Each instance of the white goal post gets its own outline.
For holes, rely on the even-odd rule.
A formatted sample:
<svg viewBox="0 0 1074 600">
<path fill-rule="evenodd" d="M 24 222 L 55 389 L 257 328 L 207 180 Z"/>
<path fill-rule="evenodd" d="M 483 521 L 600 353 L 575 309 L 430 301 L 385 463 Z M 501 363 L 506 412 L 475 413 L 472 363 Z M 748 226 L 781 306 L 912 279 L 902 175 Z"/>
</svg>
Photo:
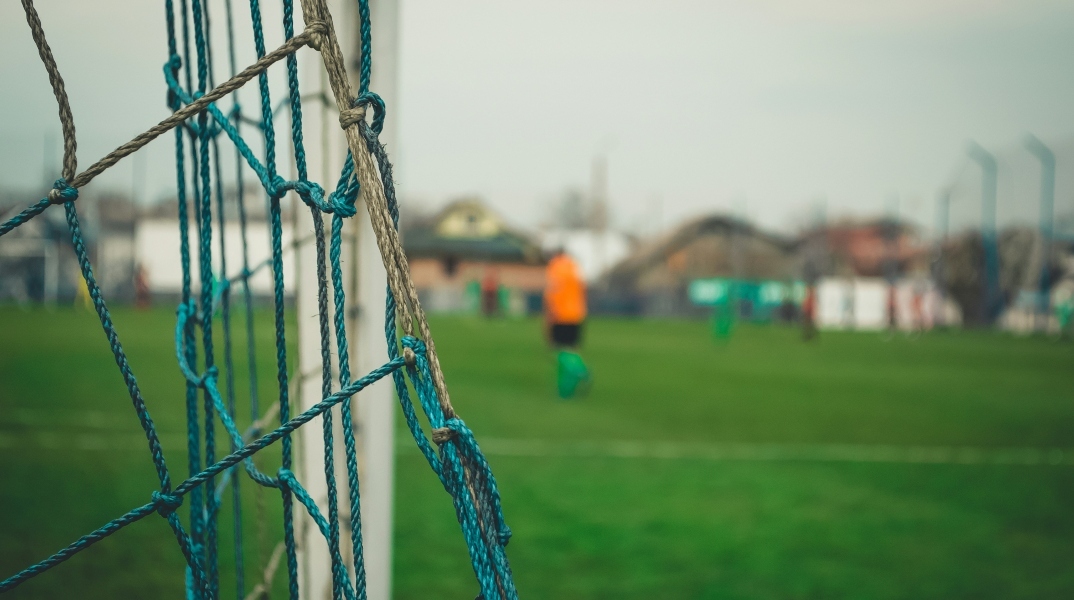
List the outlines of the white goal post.
<svg viewBox="0 0 1074 600">
<path fill-rule="evenodd" d="M 391 378 L 385 378 L 355 396 L 352 403 L 359 464 L 364 557 L 368 600 L 387 600 L 391 597 L 392 530 L 395 398 Z M 351 373 L 357 375 L 371 371 L 387 362 L 384 328 L 386 275 L 366 209 L 360 205 L 355 216 L 345 222 L 342 259 L 348 306 L 352 307 L 347 319 Z M 305 143 L 310 177 L 330 185 L 336 182 L 348 149 L 320 54 L 300 52 L 300 88 L 304 99 Z M 315 245 L 312 240 L 313 224 L 311 213 L 302 205 L 297 212 L 297 239 L 309 239 L 295 252 L 298 343 L 296 377 L 300 377 L 295 415 L 322 400 Z M 396 149 L 397 54 L 399 9 L 397 0 L 370 0 L 373 52 L 371 89 L 383 98 L 389 110 L 380 140 L 392 151 Z M 325 541 L 304 511 L 296 511 L 300 585 L 303 598 L 318 600 L 331 598 L 330 558 Z M 321 427 L 313 426 L 299 429 L 297 466 L 308 491 L 327 516 L 327 486 L 324 474 L 324 448 Z M 352 78 L 360 55 L 358 2 L 341 0 L 327 0 Z M 341 423 L 335 410 L 335 462 L 339 501 L 341 547 L 350 568 L 349 505 Z M 338 386 L 338 365 L 333 338 L 334 385 Z M 326 236 L 330 228 L 330 217 L 325 219 Z M 311 98 L 322 93 L 326 101 Z"/>
</svg>

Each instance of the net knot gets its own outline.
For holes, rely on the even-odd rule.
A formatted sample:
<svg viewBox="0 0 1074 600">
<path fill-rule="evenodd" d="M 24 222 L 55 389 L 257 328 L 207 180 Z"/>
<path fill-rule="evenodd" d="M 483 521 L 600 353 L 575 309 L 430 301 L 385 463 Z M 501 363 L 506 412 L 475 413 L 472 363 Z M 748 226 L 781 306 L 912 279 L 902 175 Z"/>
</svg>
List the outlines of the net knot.
<svg viewBox="0 0 1074 600">
<path fill-rule="evenodd" d="M 448 427 L 440 427 L 432 430 L 432 434 L 431 436 L 434 443 L 440 445 L 454 438 L 458 435 L 457 431 Z"/>
<path fill-rule="evenodd" d="M 166 99 L 167 105 L 173 112 L 179 110 L 181 106 L 181 100 L 174 86 L 178 85 L 177 81 L 178 73 L 182 66 L 182 60 L 180 56 L 173 53 L 165 64 L 165 77 L 168 82 L 168 87 Z"/>
<path fill-rule="evenodd" d="M 153 491 L 152 495 L 152 499 L 158 513 L 165 518 L 174 513 L 183 503 L 183 496 L 164 492 Z"/>
<path fill-rule="evenodd" d="M 327 40 L 326 37 L 327 27 L 325 22 L 321 21 L 316 21 L 309 23 L 305 30 L 309 35 L 308 45 L 315 50 L 320 51 Z"/>
<path fill-rule="evenodd" d="M 282 177 L 276 174 L 269 183 L 267 190 L 271 198 L 276 199 L 280 198 L 290 189 L 286 180 Z"/>
<path fill-rule="evenodd" d="M 339 115 L 339 120 L 341 128 L 346 129 L 365 119 L 366 110 L 364 105 L 358 105 L 351 108 L 341 111 Z"/>
<path fill-rule="evenodd" d="M 370 91 L 366 91 L 357 96 L 353 104 L 354 108 L 347 110 L 351 111 L 362 107 L 362 118 L 364 119 L 365 106 L 371 107 L 373 111 L 373 116 L 370 128 L 375 134 L 379 135 L 382 131 L 385 120 L 386 112 L 386 106 L 384 100 L 377 94 Z M 343 120 L 343 112 L 349 111 L 342 111 L 340 117 L 342 126 Z"/>
<path fill-rule="evenodd" d="M 216 365 L 208 367 L 208 368 L 200 378 L 198 383 L 199 387 L 205 387 L 208 381 L 211 379 L 214 381 L 218 378 L 219 371 Z"/>
<path fill-rule="evenodd" d="M 332 209 L 325 212 L 330 212 L 344 218 L 354 216 L 357 212 L 355 205 L 356 197 L 352 196 L 350 197 L 346 194 L 341 194 L 334 192 L 330 197 L 329 207 Z"/>
<path fill-rule="evenodd" d="M 75 201 L 78 197 L 78 190 L 70 186 L 65 179 L 61 178 L 55 181 L 53 188 L 48 195 L 49 201 L 53 204 L 62 204 L 69 201 Z"/>
<path fill-rule="evenodd" d="M 404 348 L 410 350 L 416 354 L 425 355 L 426 351 L 426 346 L 424 342 L 412 336 L 404 336 L 401 341 Z"/>
<path fill-rule="evenodd" d="M 446 420 L 443 427 L 433 429 L 432 434 L 433 441 L 439 445 L 456 438 L 461 435 L 463 439 L 472 440 L 472 433 L 462 420 L 456 417 L 453 417 Z"/>
<path fill-rule="evenodd" d="M 330 202 L 331 212 L 344 218 L 354 216 L 357 212 L 355 205 L 356 198 L 353 194 L 350 198 L 347 194 L 334 193 L 330 195 Z"/>
<path fill-rule="evenodd" d="M 277 476 L 281 489 L 286 490 L 292 489 L 291 482 L 296 480 L 293 472 L 285 467 L 281 467 L 277 472 Z"/>
</svg>

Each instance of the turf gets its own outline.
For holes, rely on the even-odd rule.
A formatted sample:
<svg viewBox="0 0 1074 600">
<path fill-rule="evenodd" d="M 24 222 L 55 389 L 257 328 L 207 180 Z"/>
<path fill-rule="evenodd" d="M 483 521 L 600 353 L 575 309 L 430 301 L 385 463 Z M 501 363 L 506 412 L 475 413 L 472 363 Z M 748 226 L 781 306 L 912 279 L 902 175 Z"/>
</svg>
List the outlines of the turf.
<svg viewBox="0 0 1074 600">
<path fill-rule="evenodd" d="M 522 598 L 1074 598 L 1074 466 L 918 464 L 797 461 L 747 461 L 562 455 L 508 456 L 489 452 L 515 536 L 508 551 Z M 553 356 L 544 346 L 538 321 L 439 317 L 432 323 L 455 405 L 480 440 L 539 440 L 548 446 L 640 442 L 1074 448 L 1074 349 L 1070 343 L 989 333 L 951 332 L 885 341 L 875 334 L 824 333 L 815 344 L 802 344 L 794 330 L 772 327 L 740 328 L 728 343 L 715 343 L 704 326 L 695 322 L 596 320 L 588 326 L 584 353 L 597 379 L 588 398 L 565 402 L 554 397 Z M 0 438 L 9 442 L 0 449 L 0 576 L 7 575 L 146 500 L 156 483 L 123 387 L 93 314 L 2 309 L 0 313 Z M 397 458 L 395 588 L 397 598 L 473 598 L 477 590 L 448 498 L 417 452 L 402 445 Z M 182 594 L 182 558 L 164 521 L 154 515 L 12 593 L 11 597 L 146 597 Z M 182 381 L 174 363 L 172 313 L 119 311 L 116 320 L 176 471 L 184 474 Z M 271 322 L 268 314 L 257 316 L 263 395 L 274 389 Z M 77 440 L 95 432 L 134 442 L 128 449 L 94 449 Z M 233 568 L 223 555 L 223 596 L 233 597 Z M 256 526 L 246 526 L 248 552 L 255 552 Z M 266 497 L 270 519 L 279 501 Z"/>
</svg>

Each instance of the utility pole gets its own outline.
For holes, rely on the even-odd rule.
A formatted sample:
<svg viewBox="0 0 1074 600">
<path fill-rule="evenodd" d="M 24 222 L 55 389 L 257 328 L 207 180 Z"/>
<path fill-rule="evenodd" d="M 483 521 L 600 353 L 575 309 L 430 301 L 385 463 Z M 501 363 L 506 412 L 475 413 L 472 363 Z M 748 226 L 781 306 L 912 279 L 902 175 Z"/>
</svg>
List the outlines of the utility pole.
<svg viewBox="0 0 1074 600">
<path fill-rule="evenodd" d="M 362 538 L 368 600 L 389 600 L 391 593 L 391 558 L 394 457 L 394 422 L 396 405 L 391 378 L 382 379 L 351 398 L 353 423 L 340 423 L 339 410 L 334 411 L 335 440 L 334 457 L 338 496 L 340 540 L 348 570 L 352 569 L 350 538 L 350 508 L 341 428 L 353 427 L 356 439 L 360 485 Z M 360 199 L 357 214 L 346 221 L 343 235 L 342 262 L 348 310 L 346 320 L 352 381 L 388 362 L 384 330 L 386 276 L 367 211 Z M 318 94 L 330 99 L 332 94 L 319 53 L 299 53 L 304 107 L 306 152 L 310 176 L 328 186 L 334 185 L 347 154 L 347 145 L 334 103 L 310 98 Z M 315 250 L 312 240 L 296 248 L 297 277 L 296 296 L 298 319 L 298 368 L 299 412 L 322 400 Z M 399 12 L 397 0 L 370 0 L 373 57 L 371 89 L 383 98 L 387 106 L 385 126 L 379 138 L 392 151 L 396 150 L 397 53 Z M 321 600 L 332 597 L 330 562 L 325 540 L 303 510 L 295 509 L 301 519 L 298 526 L 300 590 L 304 599 Z M 320 428 L 312 424 L 298 431 L 300 479 L 327 517 L 327 484 L 324 472 L 324 445 Z M 327 0 L 350 73 L 355 80 L 360 57 L 359 20 L 356 1 Z M 294 240 L 311 239 L 314 225 L 309 211 L 300 206 Z M 334 388 L 338 390 L 338 355 L 332 335 Z M 331 218 L 325 218 L 325 234 L 329 235 Z"/>
<path fill-rule="evenodd" d="M 934 271 L 934 277 L 936 282 L 938 299 L 938 305 L 934 320 L 938 326 L 945 326 L 946 297 L 945 280 L 946 276 L 945 265 L 945 247 L 949 230 L 950 208 L 952 189 L 948 187 L 943 189 L 937 197 L 936 228 L 937 243 L 936 248 L 936 261 Z"/>
<path fill-rule="evenodd" d="M 897 192 L 889 196 L 888 209 L 888 221 L 885 228 L 886 248 L 887 258 L 885 262 L 885 275 L 890 286 L 895 286 L 899 275 L 899 241 L 901 230 L 899 221 L 900 215 L 900 198 Z"/>
<path fill-rule="evenodd" d="M 607 155 L 599 154 L 593 157 L 591 172 L 591 184 L 590 194 L 591 198 L 590 217 L 590 224 L 594 230 L 601 231 L 606 227 L 608 215 L 607 202 Z"/>
<path fill-rule="evenodd" d="M 604 272 L 606 267 L 606 233 L 608 221 L 607 190 L 608 167 L 606 154 L 600 153 L 593 158 L 591 174 L 591 191 L 590 222 L 593 238 L 593 272 L 587 275 L 595 276 Z"/>
<path fill-rule="evenodd" d="M 994 156 L 977 143 L 971 141 L 967 148 L 967 155 L 978 164 L 982 171 L 981 190 L 982 208 L 981 231 L 985 262 L 985 275 L 983 289 L 985 323 L 992 324 L 1002 307 L 999 286 L 999 263 L 996 221 L 998 167 Z"/>
<path fill-rule="evenodd" d="M 60 274 L 59 264 L 61 248 L 59 242 L 45 236 L 42 240 L 43 247 L 42 251 L 44 263 L 44 286 L 43 303 L 50 309 L 55 309 L 58 305 L 58 294 Z M 55 152 L 55 135 L 47 132 L 44 137 L 44 150 L 43 154 L 44 162 L 42 172 L 43 181 L 47 190 L 54 184 L 52 178 L 54 165 L 57 164 L 54 156 Z"/>
<path fill-rule="evenodd" d="M 1050 284 L 1049 280 L 1051 268 L 1051 244 L 1053 236 L 1054 203 L 1055 185 L 1055 171 L 1056 163 L 1054 153 L 1040 140 L 1035 136 L 1031 134 L 1025 138 L 1025 146 L 1041 163 L 1040 204 L 1040 234 L 1042 249 L 1042 261 L 1039 282 L 1036 325 L 1046 324 L 1049 305 L 1048 295 Z"/>
</svg>

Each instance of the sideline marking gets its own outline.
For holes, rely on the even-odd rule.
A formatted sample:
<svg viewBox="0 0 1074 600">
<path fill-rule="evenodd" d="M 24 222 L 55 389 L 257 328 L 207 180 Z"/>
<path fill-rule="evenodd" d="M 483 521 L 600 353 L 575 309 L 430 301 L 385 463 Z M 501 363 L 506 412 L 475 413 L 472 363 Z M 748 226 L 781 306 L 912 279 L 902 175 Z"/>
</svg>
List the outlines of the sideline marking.
<svg viewBox="0 0 1074 600">
<path fill-rule="evenodd" d="M 636 441 L 574 442 L 556 442 L 545 440 L 517 440 L 489 438 L 479 441 L 482 451 L 491 456 L 606 458 L 641 458 L 714 461 L 895 463 L 911 464 L 1012 465 L 1055 465 L 1074 466 L 1074 449 L 1055 448 L 1011 447 L 992 448 L 961 446 L 908 446 L 881 444 L 791 444 L 644 442 Z"/>
<path fill-rule="evenodd" d="M 486 455 L 527 458 L 601 458 L 768 462 L 824 462 L 967 465 L 1074 466 L 1074 448 L 947 446 L 872 444 L 798 444 L 669 442 L 653 441 L 557 441 L 541 439 L 480 438 L 478 443 Z M 27 448 L 87 451 L 112 450 L 144 450 L 147 446 L 145 436 L 121 414 L 98 411 L 63 411 L 46 419 L 44 411 L 29 409 L 17 409 L 8 414 L 15 419 L 0 423 L 0 449 Z M 161 431 L 160 436 L 164 448 L 179 449 L 185 447 L 185 437 L 182 433 Z M 398 436 L 396 452 L 400 454 L 417 451 L 409 437 Z M 63 427 L 45 429 L 49 425 L 55 426 L 57 415 Z M 6 431 L 1 429 L 13 425 L 18 429 Z"/>
</svg>

